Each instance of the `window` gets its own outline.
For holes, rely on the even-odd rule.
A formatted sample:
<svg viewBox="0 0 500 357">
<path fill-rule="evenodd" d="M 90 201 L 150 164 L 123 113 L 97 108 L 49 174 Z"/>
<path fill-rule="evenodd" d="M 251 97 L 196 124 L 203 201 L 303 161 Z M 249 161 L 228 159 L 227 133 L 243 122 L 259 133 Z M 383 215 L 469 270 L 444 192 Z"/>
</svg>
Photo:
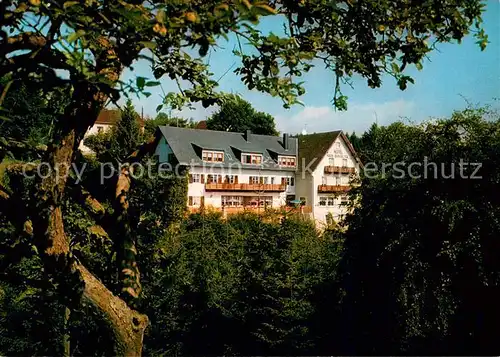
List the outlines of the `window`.
<svg viewBox="0 0 500 357">
<path fill-rule="evenodd" d="M 199 174 L 194 174 L 190 175 L 191 179 L 190 182 L 193 183 L 201 183 L 201 175 Z"/>
<path fill-rule="evenodd" d="M 282 177 L 281 182 L 282 185 L 293 186 L 294 186 L 294 177 Z"/>
<path fill-rule="evenodd" d="M 279 166 L 290 167 L 295 167 L 296 165 L 296 159 L 295 157 L 279 156 L 278 158 L 278 162 Z"/>
<path fill-rule="evenodd" d="M 322 178 L 322 185 L 327 185 L 327 179 L 324 175 Z"/>
<path fill-rule="evenodd" d="M 347 159 L 343 159 L 343 167 L 347 167 L 348 163 L 348 160 Z"/>
<path fill-rule="evenodd" d="M 341 143 L 340 142 L 336 142 L 335 147 L 336 145 L 336 149 L 340 149 L 341 147 Z"/>
<path fill-rule="evenodd" d="M 268 179 L 270 178 L 263 176 L 259 178 L 259 183 L 262 184 L 268 184 Z"/>
<path fill-rule="evenodd" d="M 257 176 L 249 176 L 249 183 L 252 184 L 258 184 L 259 182 L 259 177 Z"/>
<path fill-rule="evenodd" d="M 330 206 L 334 206 L 334 202 L 335 198 L 332 196 L 331 196 L 327 198 L 327 205 Z"/>
<path fill-rule="evenodd" d="M 349 202 L 349 199 L 347 194 L 344 194 L 340 196 L 341 202 L 341 204 L 345 205 L 346 204 Z"/>
<path fill-rule="evenodd" d="M 222 183 L 222 176 L 218 174 L 209 174 L 211 175 L 207 175 L 207 182 L 208 184 L 213 183 Z"/>
<path fill-rule="evenodd" d="M 331 156 L 329 159 L 329 166 L 334 166 L 335 165 L 334 160 L 333 156 L 332 158 Z"/>
<path fill-rule="evenodd" d="M 237 207 L 242 205 L 242 197 L 238 196 L 222 196 L 221 198 L 222 206 L 227 207 Z"/>
<path fill-rule="evenodd" d="M 275 182 L 275 177 L 271 177 L 271 184 L 274 184 Z"/>
<path fill-rule="evenodd" d="M 238 176 L 234 175 L 226 175 L 225 182 L 226 183 L 228 183 L 233 184 L 238 183 Z"/>
<path fill-rule="evenodd" d="M 202 197 L 198 196 L 189 196 L 188 199 L 188 204 L 189 206 L 193 206 L 195 207 L 200 206 L 202 201 Z"/>
<path fill-rule="evenodd" d="M 300 197 L 299 200 L 301 201 L 301 205 L 304 205 L 302 206 L 306 205 L 307 201 L 306 202 L 306 197 Z"/>
<path fill-rule="evenodd" d="M 102 126 L 97 126 L 97 131 L 98 133 L 102 133 L 104 129 L 104 127 Z"/>
<path fill-rule="evenodd" d="M 247 164 L 257 165 L 262 163 L 262 155 L 260 154 L 242 154 L 242 163 Z"/>
<path fill-rule="evenodd" d="M 341 185 L 341 178 L 342 177 L 338 176 L 336 178 L 336 185 Z"/>
<path fill-rule="evenodd" d="M 210 162 L 223 162 L 224 160 L 224 153 L 219 151 L 211 151 L 203 150 L 202 155 L 202 157 L 203 161 Z"/>
<path fill-rule="evenodd" d="M 322 206 L 326 206 L 327 202 L 327 197 L 323 196 L 320 196 L 319 199 L 319 205 Z"/>
</svg>

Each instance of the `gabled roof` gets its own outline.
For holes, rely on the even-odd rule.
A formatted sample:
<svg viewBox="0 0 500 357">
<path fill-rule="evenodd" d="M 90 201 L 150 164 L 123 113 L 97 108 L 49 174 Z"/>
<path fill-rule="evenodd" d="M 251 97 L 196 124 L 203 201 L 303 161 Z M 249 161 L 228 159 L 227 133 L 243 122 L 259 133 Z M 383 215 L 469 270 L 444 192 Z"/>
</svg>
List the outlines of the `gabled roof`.
<svg viewBox="0 0 500 357">
<path fill-rule="evenodd" d="M 357 154 L 352 145 L 344 133 L 341 130 L 328 132 L 303 135 L 298 135 L 299 155 L 299 163 L 300 167 L 307 166 L 311 163 L 310 167 L 311 171 L 314 171 L 322 159 L 326 154 L 328 150 L 339 136 L 343 139 L 356 161 L 361 165 L 361 163 Z"/>
<path fill-rule="evenodd" d="M 97 120 L 96 118 L 95 124 L 110 125 L 114 125 L 120 120 L 121 116 L 121 111 L 118 109 L 103 109 L 99 114 Z M 144 126 L 144 120 L 142 120 L 138 115 L 137 120 L 138 124 L 142 127 Z"/>
<path fill-rule="evenodd" d="M 99 114 L 98 118 L 95 122 L 95 124 L 102 124 L 113 125 L 117 123 L 121 117 L 121 113 L 120 110 L 116 109 L 103 109 Z"/>
<path fill-rule="evenodd" d="M 258 168 L 278 170 L 295 171 L 295 168 L 281 168 L 271 156 L 271 152 L 281 155 L 297 156 L 298 152 L 297 139 L 289 137 L 289 147 L 286 151 L 283 144 L 283 137 L 252 134 L 249 135 L 249 140 L 245 139 L 246 134 L 220 131 L 181 128 L 168 126 L 160 126 L 159 130 L 166 140 L 178 161 L 187 165 L 199 165 L 219 167 L 232 167 L 236 169 L 238 167 L 255 169 L 256 165 L 247 165 L 241 163 L 241 153 L 262 153 L 263 157 L 263 164 Z M 201 154 L 199 148 L 210 150 L 218 150 L 224 152 L 224 162 L 210 164 L 202 161 Z"/>
</svg>

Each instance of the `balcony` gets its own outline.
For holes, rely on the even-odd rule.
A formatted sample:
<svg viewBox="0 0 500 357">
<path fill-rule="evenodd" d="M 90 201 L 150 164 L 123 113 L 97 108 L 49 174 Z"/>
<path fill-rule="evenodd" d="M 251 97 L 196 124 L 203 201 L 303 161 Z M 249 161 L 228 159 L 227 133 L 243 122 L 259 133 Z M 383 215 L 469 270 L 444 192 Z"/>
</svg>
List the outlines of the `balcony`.
<svg viewBox="0 0 500 357">
<path fill-rule="evenodd" d="M 321 193 L 330 193 L 341 192 L 345 192 L 349 191 L 351 187 L 348 185 L 318 185 L 318 192 Z"/>
<path fill-rule="evenodd" d="M 215 211 L 222 212 L 229 215 L 233 214 L 244 213 L 252 213 L 263 214 L 272 211 L 278 213 L 298 213 L 307 214 L 312 213 L 312 207 L 310 206 L 288 207 L 290 206 L 272 207 L 267 206 L 267 210 L 265 207 L 246 206 L 228 207 L 214 207 L 210 206 L 205 208 L 206 210 L 211 211 Z M 200 207 L 188 207 L 188 211 L 191 213 L 201 212 L 202 208 Z"/>
<path fill-rule="evenodd" d="M 236 183 L 230 184 L 232 183 L 209 183 L 205 184 L 205 191 L 238 191 L 261 192 L 281 192 L 286 190 L 286 185 L 278 184 L 256 184 Z"/>
<path fill-rule="evenodd" d="M 327 174 L 339 174 L 337 173 L 344 174 L 354 174 L 355 172 L 355 168 L 351 167 L 335 166 L 325 166 L 324 169 L 324 173 Z"/>
</svg>

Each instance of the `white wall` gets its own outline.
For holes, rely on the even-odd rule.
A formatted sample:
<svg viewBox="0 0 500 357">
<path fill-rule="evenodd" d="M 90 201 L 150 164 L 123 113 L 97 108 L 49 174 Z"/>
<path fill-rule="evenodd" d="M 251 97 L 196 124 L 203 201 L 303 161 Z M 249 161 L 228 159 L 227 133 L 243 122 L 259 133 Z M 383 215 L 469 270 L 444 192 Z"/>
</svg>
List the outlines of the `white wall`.
<svg viewBox="0 0 500 357">
<path fill-rule="evenodd" d="M 278 207 L 286 204 L 286 195 L 295 195 L 295 181 L 293 186 L 287 186 L 285 192 L 252 192 L 230 191 L 205 191 L 205 183 L 190 183 L 188 186 L 188 196 L 200 197 L 205 196 L 205 206 L 212 206 L 218 208 L 222 206 L 221 196 L 258 196 L 263 197 L 265 196 L 272 197 L 272 207 Z M 295 178 L 295 173 L 288 171 L 269 170 L 249 169 L 239 169 L 234 167 L 230 169 L 226 168 L 214 168 L 192 167 L 189 174 L 201 174 L 205 175 L 205 182 L 208 174 L 219 174 L 224 175 L 238 175 L 238 183 L 249 183 L 249 176 L 268 177 L 268 184 L 271 184 L 271 178 L 274 178 L 274 184 L 281 184 L 282 177 Z"/>
<path fill-rule="evenodd" d="M 102 128 L 102 131 L 105 132 L 111 129 L 113 125 L 105 124 L 94 124 L 93 126 L 88 129 L 84 136 L 84 139 L 89 136 L 97 134 L 99 132 L 99 128 Z M 88 147 L 83 144 L 84 140 L 80 141 L 79 149 L 84 153 L 91 153 L 92 151 Z"/>
<path fill-rule="evenodd" d="M 337 185 L 337 177 L 341 178 L 339 184 L 344 185 L 349 185 L 350 179 L 350 175 L 344 174 L 324 174 L 324 166 L 345 166 L 355 168 L 359 176 L 359 165 L 340 135 L 328 150 L 324 157 L 320 161 L 318 165 L 312 174 L 313 181 L 311 205 L 313 209 L 313 218 L 320 224 L 326 224 L 326 214 L 331 213 L 336 221 L 347 212 L 346 207 L 341 205 L 341 199 L 339 194 L 327 193 L 318 193 L 318 186 L 323 184 L 330 185 Z M 334 200 L 334 206 L 319 206 L 319 196 L 331 197 L 337 196 Z M 345 164 L 344 159 L 348 159 Z"/>
</svg>

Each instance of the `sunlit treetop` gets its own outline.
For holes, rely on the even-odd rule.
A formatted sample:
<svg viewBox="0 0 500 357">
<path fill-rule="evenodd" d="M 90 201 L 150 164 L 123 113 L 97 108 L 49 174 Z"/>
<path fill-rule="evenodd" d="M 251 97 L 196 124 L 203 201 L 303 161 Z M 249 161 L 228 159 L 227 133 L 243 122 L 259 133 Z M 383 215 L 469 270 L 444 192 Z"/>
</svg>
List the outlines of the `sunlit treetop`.
<svg viewBox="0 0 500 357">
<path fill-rule="evenodd" d="M 299 98 L 304 92 L 300 76 L 314 65 L 327 66 L 336 78 L 336 86 L 331 89 L 334 107 L 345 109 L 348 103 L 340 88 L 354 75 L 361 75 L 372 88 L 380 87 L 384 73 L 393 76 L 401 90 L 413 79 L 404 74 L 410 64 L 422 69 L 422 59 L 440 42 L 459 41 L 472 31 L 482 50 L 488 42 L 480 18 L 486 4 L 479 0 L 352 0 L 345 1 L 313 0 L 252 1 L 246 0 L 195 0 L 148 1 L 96 0 L 74 1 L 44 0 L 16 1 L 3 0 L 0 5 L 0 77 L 9 74 L 15 79 L 30 77 L 44 88 L 81 83 L 92 86 L 105 97 L 116 101 L 122 92 L 142 92 L 148 95 L 146 87 L 158 85 L 158 80 L 166 76 L 180 84 L 191 83 L 177 95 L 168 94 L 165 103 L 175 108 L 197 100 L 207 106 L 222 98 L 215 88 L 217 84 L 202 59 L 221 37 L 235 36 L 241 45 L 233 53 L 242 59 L 236 72 L 247 86 L 282 98 L 286 107 L 299 102 Z M 142 58 L 149 61 L 156 79 L 152 80 L 138 77 L 134 84 L 120 82 L 122 70 Z M 256 27 L 262 16 L 276 16 L 276 21 L 285 22 L 285 35 L 264 34 Z"/>
</svg>

